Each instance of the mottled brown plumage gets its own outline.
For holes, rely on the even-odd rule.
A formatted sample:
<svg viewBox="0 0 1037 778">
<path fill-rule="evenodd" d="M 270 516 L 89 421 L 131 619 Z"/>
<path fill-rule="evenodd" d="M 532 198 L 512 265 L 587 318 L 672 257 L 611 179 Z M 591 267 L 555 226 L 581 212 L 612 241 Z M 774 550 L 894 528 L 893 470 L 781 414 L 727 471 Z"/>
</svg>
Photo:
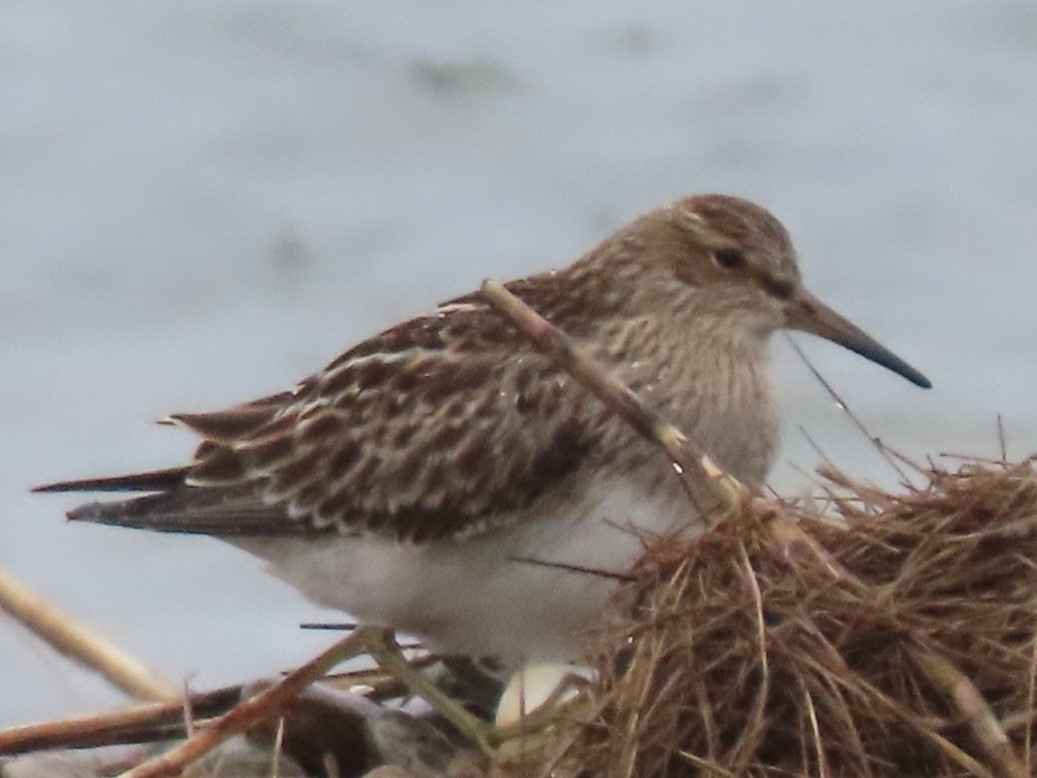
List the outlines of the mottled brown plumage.
<svg viewBox="0 0 1037 778">
<path fill-rule="evenodd" d="M 291 391 L 214 413 L 173 415 L 171 421 L 203 438 L 193 462 L 184 468 L 121 478 L 59 484 L 48 489 L 119 489 L 156 492 L 125 502 L 83 506 L 72 518 L 153 529 L 218 535 L 272 561 L 277 570 L 316 600 L 348 609 L 363 618 L 417 632 L 463 651 L 493 649 L 513 637 L 481 642 L 453 623 L 465 620 L 449 607 L 431 625 L 412 595 L 376 594 L 378 586 L 407 588 L 400 571 L 370 572 L 356 587 L 367 594 L 330 593 L 336 571 L 327 549 L 337 547 L 353 567 L 365 562 L 351 555 L 365 543 L 387 565 L 402 564 L 403 547 L 431 549 L 413 564 L 436 564 L 425 575 L 451 580 L 455 549 L 484 560 L 482 576 L 521 553 L 566 549 L 563 563 L 583 565 L 584 555 L 610 569 L 630 561 L 629 541 L 620 552 L 583 552 L 583 532 L 608 521 L 638 531 L 663 531 L 690 514 L 667 462 L 658 452 L 495 314 L 475 293 L 450 302 L 431 314 L 402 323 L 352 348 Z M 762 482 L 777 446 L 777 419 L 768 394 L 766 347 L 771 332 L 786 326 L 806 329 L 841 343 L 923 385 L 926 379 L 804 291 L 788 234 L 772 215 L 745 200 L 714 195 L 687 198 L 631 223 L 568 268 L 515 281 L 507 287 L 643 395 L 710 452 L 721 465 L 750 485 Z M 557 632 L 573 621 L 560 610 L 551 628 Z M 297 564 L 307 555 L 322 561 Z M 591 544 L 599 529 L 584 533 Z"/>
</svg>

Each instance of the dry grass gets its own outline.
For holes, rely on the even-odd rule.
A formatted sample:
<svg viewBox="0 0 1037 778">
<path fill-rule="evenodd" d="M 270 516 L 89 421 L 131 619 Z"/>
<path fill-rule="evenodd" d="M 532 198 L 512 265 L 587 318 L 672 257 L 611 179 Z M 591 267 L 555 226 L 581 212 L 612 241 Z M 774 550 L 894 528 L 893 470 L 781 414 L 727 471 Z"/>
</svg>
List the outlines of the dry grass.
<svg viewBox="0 0 1037 778">
<path fill-rule="evenodd" d="M 834 474 L 825 510 L 759 499 L 730 512 L 698 542 L 667 541 L 654 545 L 637 566 L 635 582 L 625 587 L 623 607 L 596 662 L 602 678 L 593 693 L 596 716 L 566 753 L 567 772 L 598 776 L 760 775 L 904 776 L 1031 775 L 1037 764 L 1032 748 L 1037 647 L 1037 475 L 1031 461 L 1012 466 L 967 464 L 955 472 L 931 470 L 926 487 L 895 497 Z M 788 545 L 774 527 L 794 521 L 811 543 Z"/>
</svg>

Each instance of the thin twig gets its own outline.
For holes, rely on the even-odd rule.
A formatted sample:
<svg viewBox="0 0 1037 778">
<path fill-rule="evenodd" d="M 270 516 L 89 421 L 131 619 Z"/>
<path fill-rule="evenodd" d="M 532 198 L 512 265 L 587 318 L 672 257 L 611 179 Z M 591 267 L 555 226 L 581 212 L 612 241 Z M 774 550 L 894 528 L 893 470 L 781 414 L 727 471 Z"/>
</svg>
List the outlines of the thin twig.
<svg viewBox="0 0 1037 778">
<path fill-rule="evenodd" d="M 803 425 L 798 425 L 798 430 L 806 441 L 827 466 L 833 469 L 838 469 L 834 463 L 825 453 L 820 446 L 807 431 Z"/>
<path fill-rule="evenodd" d="M 818 775 L 823 778 L 830 775 L 825 754 L 824 741 L 820 731 L 819 722 L 812 696 L 802 678 L 797 678 L 798 685 L 802 694 L 811 730 L 817 764 Z"/>
<path fill-rule="evenodd" d="M 280 778 L 280 769 L 284 743 L 285 729 L 285 718 L 282 716 L 278 718 L 272 751 L 271 778 Z"/>
<path fill-rule="evenodd" d="M 751 710 L 747 715 L 747 725 L 736 749 L 739 754 L 740 770 L 745 770 L 760 741 L 767 704 L 770 700 L 771 681 L 768 654 L 766 622 L 763 599 L 756 573 L 744 545 L 739 544 L 739 555 L 745 582 L 749 587 L 753 599 L 760 670 L 761 676 Z"/>
<path fill-rule="evenodd" d="M 180 774 L 186 766 L 197 760 L 229 738 L 244 731 L 256 723 L 277 714 L 283 706 L 340 662 L 364 652 L 378 639 L 381 630 L 369 627 L 360 627 L 316 657 L 287 675 L 268 689 L 241 703 L 190 738 L 172 749 L 124 773 L 121 778 L 158 778 Z"/>
<path fill-rule="evenodd" d="M 77 663 L 94 671 L 118 688 L 136 699 L 158 701 L 176 699 L 180 696 L 175 687 L 159 677 L 134 658 L 96 635 L 70 616 L 2 570 L 0 570 L 0 607 L 27 628 L 57 650 Z"/>
<path fill-rule="evenodd" d="M 637 580 L 637 576 L 602 569 L 568 563 L 545 560 L 522 556 L 508 556 L 508 561 L 555 569 L 620 581 L 633 582 Z"/>
<path fill-rule="evenodd" d="M 378 630 L 367 642 L 365 649 L 374 658 L 378 665 L 401 681 L 414 693 L 420 696 L 462 733 L 476 743 L 485 755 L 492 756 L 493 752 L 490 742 L 494 735 L 492 726 L 473 716 L 459 703 L 450 698 L 427 677 L 411 665 L 404 657 L 392 636 L 384 630 Z"/>
<path fill-rule="evenodd" d="M 1006 734 L 981 693 L 966 675 L 945 658 L 927 648 L 916 638 L 912 656 L 915 662 L 926 674 L 951 700 L 977 740 L 979 745 L 1000 775 L 1006 778 L 1026 778 L 1029 774 L 1028 770 L 1015 754 Z"/>
<path fill-rule="evenodd" d="M 1034 720 L 1035 704 L 1037 700 L 1037 633 L 1031 637 L 1030 661 L 1028 671 L 1028 686 L 1025 735 L 1023 752 L 1024 764 L 1032 764 L 1033 732 L 1032 724 Z"/>
<path fill-rule="evenodd" d="M 896 472 L 903 481 L 908 482 L 907 475 L 888 451 L 881 439 L 873 435 L 836 390 L 823 376 L 794 339 L 786 335 L 786 339 L 824 389 L 857 428 L 872 444 L 883 458 Z"/>
<path fill-rule="evenodd" d="M 58 748 L 80 748 L 153 741 L 159 739 L 184 736 L 183 701 L 170 701 L 140 704 L 112 711 L 13 727 L 0 731 L 0 755 L 9 755 Z M 204 718 L 223 713 L 239 701 L 241 686 L 192 694 L 191 705 L 196 716 Z"/>
</svg>

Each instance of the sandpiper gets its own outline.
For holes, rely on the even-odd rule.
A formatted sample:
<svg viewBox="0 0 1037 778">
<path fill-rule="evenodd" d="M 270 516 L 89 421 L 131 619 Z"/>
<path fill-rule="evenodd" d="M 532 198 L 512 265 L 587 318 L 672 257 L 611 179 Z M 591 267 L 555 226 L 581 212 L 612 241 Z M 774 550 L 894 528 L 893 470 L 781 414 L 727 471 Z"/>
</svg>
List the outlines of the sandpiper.
<svg viewBox="0 0 1037 778">
<path fill-rule="evenodd" d="M 144 492 L 129 500 L 84 505 L 69 513 L 71 519 L 162 531 L 214 535 L 263 559 L 275 574 L 321 605 L 342 609 L 361 622 L 413 634 L 437 651 L 518 661 L 568 659 L 579 651 L 579 635 L 599 618 L 614 580 L 588 571 L 623 572 L 640 553 L 645 534 L 703 530 L 666 457 L 531 345 L 474 292 L 366 340 L 286 392 L 216 412 L 173 415 L 169 420 L 202 438 L 191 464 L 166 470 L 54 484 L 40 490 Z M 804 289 L 789 234 L 773 215 L 751 202 L 725 195 L 690 196 L 635 220 L 565 269 L 508 283 L 508 289 L 556 325 L 707 450 L 720 465 L 746 484 L 761 485 L 776 452 L 779 419 L 769 392 L 767 341 L 780 328 L 804 330 L 834 341 L 926 388 L 929 380 Z"/>
</svg>

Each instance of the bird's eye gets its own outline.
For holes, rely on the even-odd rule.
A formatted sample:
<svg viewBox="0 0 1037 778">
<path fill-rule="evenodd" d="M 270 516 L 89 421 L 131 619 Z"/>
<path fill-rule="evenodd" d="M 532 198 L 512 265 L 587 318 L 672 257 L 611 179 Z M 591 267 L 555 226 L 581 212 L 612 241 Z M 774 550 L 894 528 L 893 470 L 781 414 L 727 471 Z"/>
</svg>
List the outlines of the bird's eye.
<svg viewBox="0 0 1037 778">
<path fill-rule="evenodd" d="M 745 257 L 743 253 L 736 249 L 717 249 L 712 254 L 712 258 L 715 264 L 719 267 L 726 270 L 730 270 L 742 267 L 745 263 Z"/>
</svg>

